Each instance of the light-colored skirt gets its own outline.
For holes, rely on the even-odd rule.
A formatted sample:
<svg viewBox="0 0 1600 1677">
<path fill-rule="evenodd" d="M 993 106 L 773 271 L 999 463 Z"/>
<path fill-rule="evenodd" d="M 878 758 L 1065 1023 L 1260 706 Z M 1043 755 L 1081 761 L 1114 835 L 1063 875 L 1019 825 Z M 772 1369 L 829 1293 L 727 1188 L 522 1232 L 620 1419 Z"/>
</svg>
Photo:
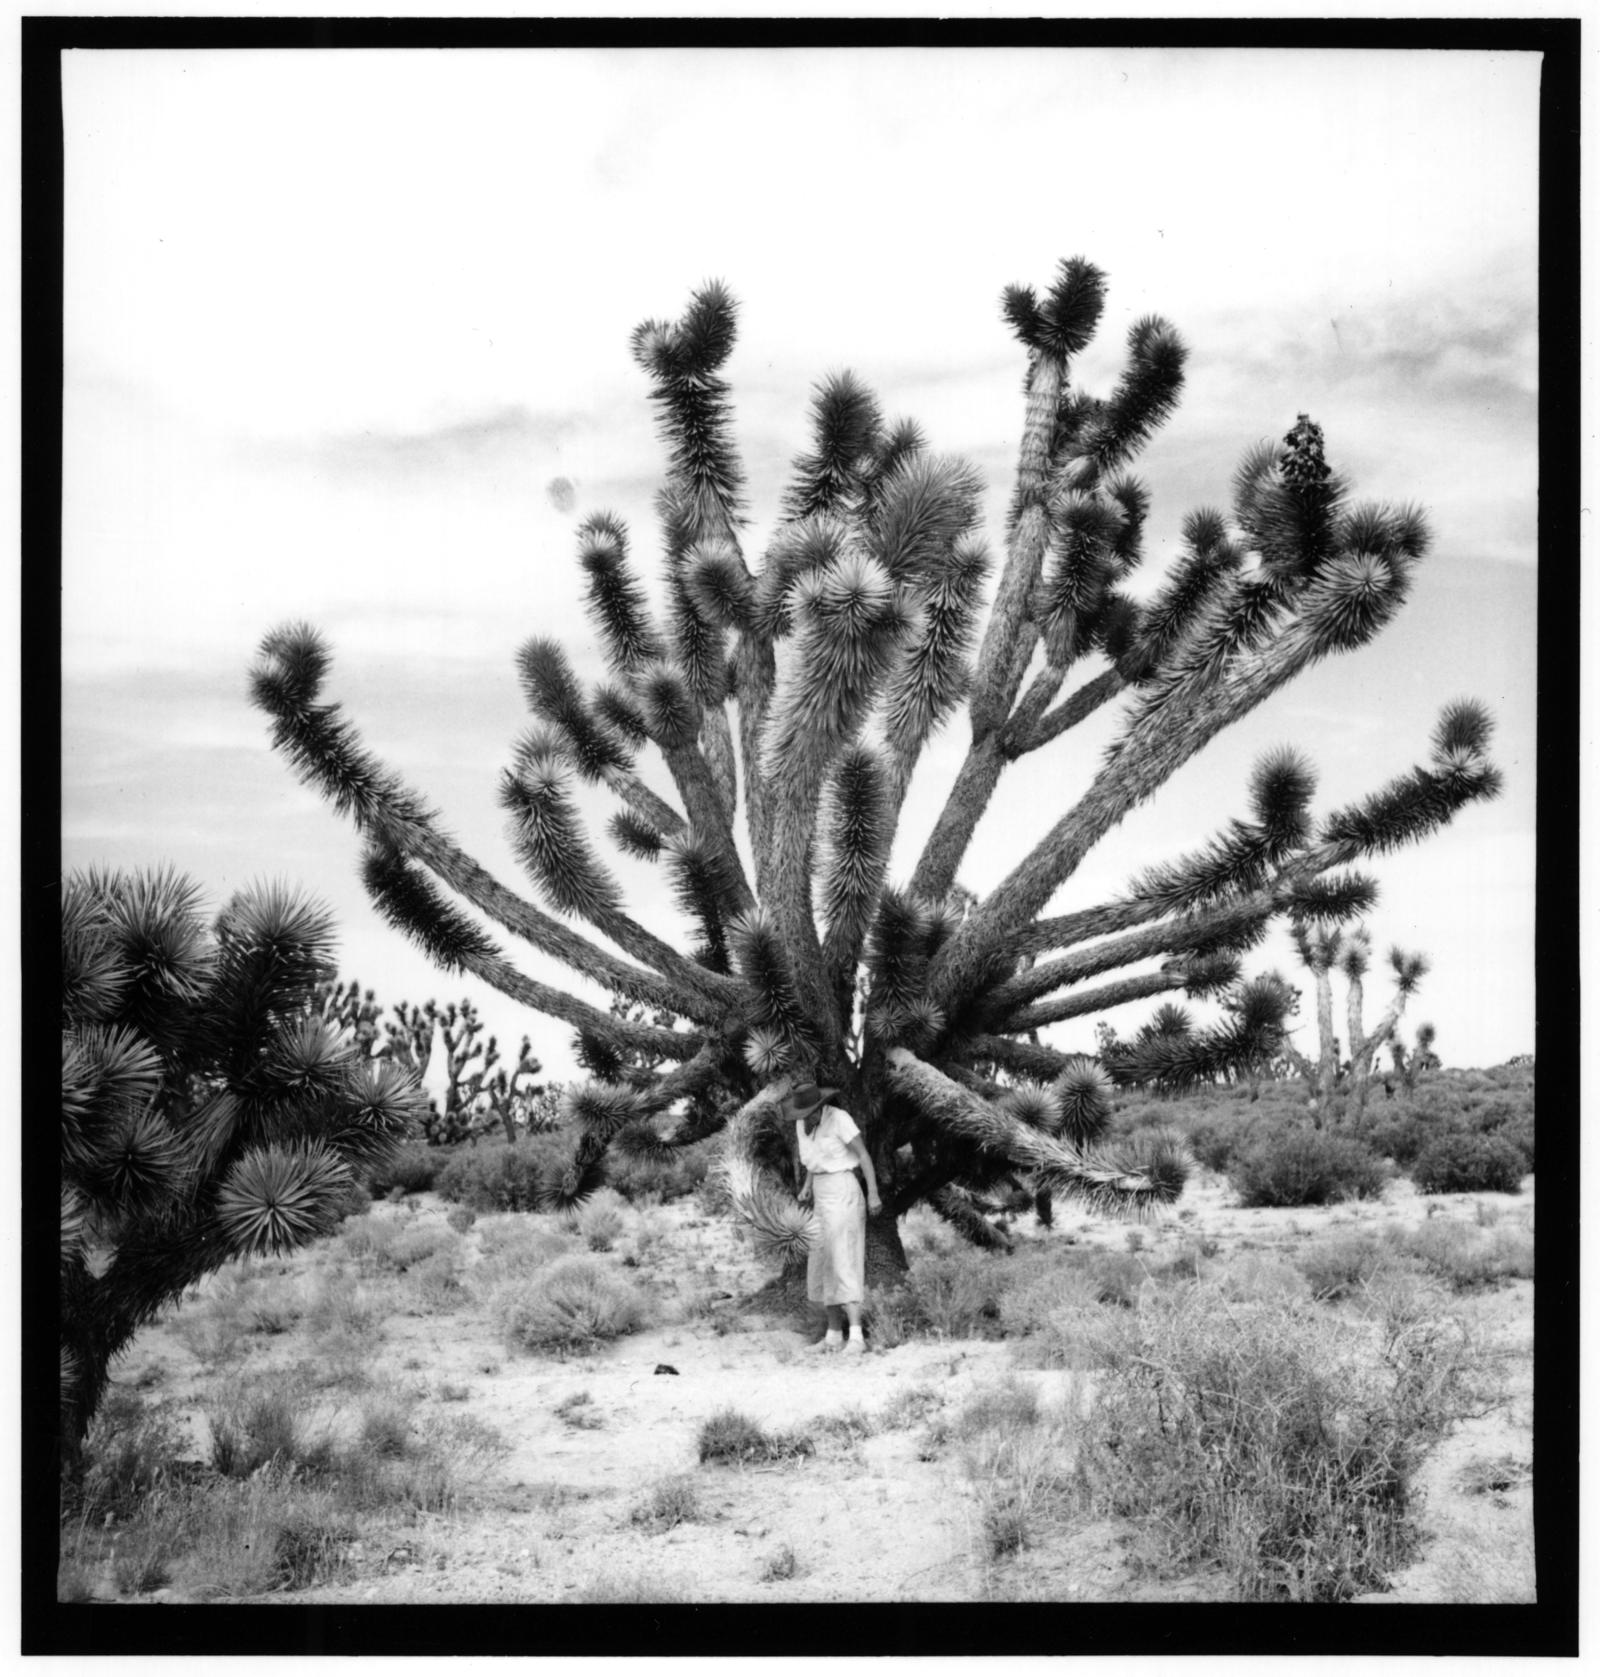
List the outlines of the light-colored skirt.
<svg viewBox="0 0 1600 1677">
<path fill-rule="evenodd" d="M 808 1256 L 807 1295 L 810 1302 L 828 1305 L 862 1302 L 863 1295 L 865 1251 L 865 1199 L 858 1179 L 853 1171 L 816 1174 L 812 1179 L 815 1206 L 821 1234 Z"/>
</svg>

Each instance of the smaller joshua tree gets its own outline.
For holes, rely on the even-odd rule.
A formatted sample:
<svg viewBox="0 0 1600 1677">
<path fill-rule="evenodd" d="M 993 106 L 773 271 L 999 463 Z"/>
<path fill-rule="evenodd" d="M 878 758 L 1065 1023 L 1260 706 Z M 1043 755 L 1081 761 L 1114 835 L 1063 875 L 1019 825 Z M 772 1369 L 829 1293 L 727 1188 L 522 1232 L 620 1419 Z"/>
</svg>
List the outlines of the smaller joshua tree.
<svg viewBox="0 0 1600 1677">
<path fill-rule="evenodd" d="M 1436 1029 L 1432 1023 L 1424 1022 L 1418 1026 L 1414 1045 L 1410 1049 L 1396 1030 L 1390 1045 L 1393 1065 L 1407 1094 L 1413 1093 L 1423 1072 L 1439 1068 L 1441 1060 L 1433 1048 L 1436 1037 Z"/>
<path fill-rule="evenodd" d="M 1429 969 L 1428 957 L 1392 948 L 1387 956 L 1397 982 L 1389 1007 L 1369 1034 L 1363 1028 L 1364 980 L 1371 966 L 1372 938 L 1364 924 L 1349 932 L 1326 926 L 1312 928 L 1299 921 L 1292 928 L 1298 954 L 1315 982 L 1320 1055 L 1315 1065 L 1290 1043 L 1285 1051 L 1308 1084 L 1310 1110 L 1320 1119 L 1341 1079 L 1339 1045 L 1333 1022 L 1332 972 L 1337 968 L 1347 979 L 1348 1075 L 1348 1118 L 1358 1121 L 1365 1112 L 1374 1064 L 1379 1050 L 1395 1039 L 1396 1027 L 1406 1004 Z M 1433 1028 L 1424 1026 L 1431 1040 Z"/>
<path fill-rule="evenodd" d="M 70 877 L 63 888 L 60 1326 L 63 1462 L 72 1467 L 105 1387 L 108 1366 L 141 1327 L 201 1278 L 233 1259 L 299 1247 L 336 1223 L 351 1187 L 352 1169 L 386 1160 L 422 1105 L 414 1077 L 397 1066 L 369 1058 L 325 1018 L 317 987 L 331 977 L 332 921 L 324 911 L 283 887 L 258 888 L 236 895 L 208 928 L 194 883 L 164 871 L 132 874 L 91 872 Z"/>
</svg>

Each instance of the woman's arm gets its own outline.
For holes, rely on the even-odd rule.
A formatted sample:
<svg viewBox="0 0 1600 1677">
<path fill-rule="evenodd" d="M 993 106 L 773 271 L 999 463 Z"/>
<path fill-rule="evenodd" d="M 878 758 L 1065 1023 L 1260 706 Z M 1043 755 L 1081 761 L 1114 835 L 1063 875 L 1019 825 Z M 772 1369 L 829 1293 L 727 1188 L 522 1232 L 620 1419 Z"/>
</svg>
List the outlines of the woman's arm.
<svg viewBox="0 0 1600 1677">
<path fill-rule="evenodd" d="M 849 1150 L 864 1174 L 867 1186 L 867 1202 L 869 1211 L 878 1213 L 882 1208 L 872 1160 L 859 1134 L 848 1144 Z"/>
<path fill-rule="evenodd" d="M 805 1170 L 802 1183 L 798 1191 L 797 1198 L 802 1205 L 808 1205 L 812 1202 L 813 1192 L 813 1173 L 809 1170 Z"/>
</svg>

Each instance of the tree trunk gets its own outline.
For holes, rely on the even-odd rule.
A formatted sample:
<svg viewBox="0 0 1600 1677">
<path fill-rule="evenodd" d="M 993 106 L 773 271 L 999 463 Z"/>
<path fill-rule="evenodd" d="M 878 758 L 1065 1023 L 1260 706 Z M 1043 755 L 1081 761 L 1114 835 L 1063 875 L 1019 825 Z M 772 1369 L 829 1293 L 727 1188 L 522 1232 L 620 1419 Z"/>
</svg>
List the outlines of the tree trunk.
<svg viewBox="0 0 1600 1677">
<path fill-rule="evenodd" d="M 887 1211 L 874 1215 L 868 1214 L 866 1230 L 865 1279 L 867 1288 L 897 1288 L 905 1284 L 909 1266 L 900 1236 L 897 1218 Z"/>
</svg>

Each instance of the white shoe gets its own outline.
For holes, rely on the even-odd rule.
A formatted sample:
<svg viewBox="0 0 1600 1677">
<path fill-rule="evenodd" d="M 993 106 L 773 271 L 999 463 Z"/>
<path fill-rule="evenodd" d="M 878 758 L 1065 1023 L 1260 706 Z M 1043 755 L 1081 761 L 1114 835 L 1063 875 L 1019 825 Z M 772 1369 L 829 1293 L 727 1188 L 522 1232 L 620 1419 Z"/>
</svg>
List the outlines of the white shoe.
<svg viewBox="0 0 1600 1677">
<path fill-rule="evenodd" d="M 829 1331 L 822 1340 L 813 1344 L 810 1348 L 813 1352 L 833 1353 L 841 1350 L 845 1344 L 844 1337 L 836 1332 Z"/>
<path fill-rule="evenodd" d="M 845 1352 L 860 1354 L 865 1354 L 865 1344 L 863 1336 L 857 1334 L 849 1337 L 844 1343 Z"/>
</svg>

